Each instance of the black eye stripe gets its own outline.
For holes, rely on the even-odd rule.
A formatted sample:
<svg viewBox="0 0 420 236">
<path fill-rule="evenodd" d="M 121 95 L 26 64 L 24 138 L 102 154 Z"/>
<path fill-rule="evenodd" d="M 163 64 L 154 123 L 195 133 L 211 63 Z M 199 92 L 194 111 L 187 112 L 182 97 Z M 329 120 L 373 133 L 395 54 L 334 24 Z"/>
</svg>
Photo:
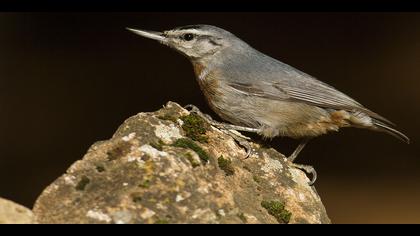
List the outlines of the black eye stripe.
<svg viewBox="0 0 420 236">
<path fill-rule="evenodd" d="M 222 44 L 220 44 L 213 40 L 209 40 L 210 43 L 215 46 L 222 46 Z"/>
<path fill-rule="evenodd" d="M 209 43 L 215 46 L 219 46 L 223 45 L 221 44 L 214 39 L 214 38 L 209 35 L 197 35 L 193 33 L 184 33 L 179 36 L 180 39 L 186 41 L 190 41 L 194 39 L 199 40 L 208 40 Z M 217 38 L 217 40 L 220 40 L 220 38 Z"/>
</svg>

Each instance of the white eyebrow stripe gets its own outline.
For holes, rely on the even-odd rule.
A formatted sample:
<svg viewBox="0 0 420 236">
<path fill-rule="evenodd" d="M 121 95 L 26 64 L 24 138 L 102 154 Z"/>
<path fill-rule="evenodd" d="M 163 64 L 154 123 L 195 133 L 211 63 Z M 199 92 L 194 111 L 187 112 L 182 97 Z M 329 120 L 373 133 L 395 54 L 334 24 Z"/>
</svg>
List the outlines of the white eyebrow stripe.
<svg viewBox="0 0 420 236">
<path fill-rule="evenodd" d="M 202 33 L 198 30 L 194 29 L 188 29 L 184 30 L 178 30 L 178 32 L 187 33 L 198 34 Z"/>
</svg>

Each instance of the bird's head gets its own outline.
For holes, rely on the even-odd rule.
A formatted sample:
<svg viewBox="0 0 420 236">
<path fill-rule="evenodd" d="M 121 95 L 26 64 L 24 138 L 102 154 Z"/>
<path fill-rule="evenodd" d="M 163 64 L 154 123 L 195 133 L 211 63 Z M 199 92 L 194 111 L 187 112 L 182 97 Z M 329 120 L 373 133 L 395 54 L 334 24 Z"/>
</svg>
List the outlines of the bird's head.
<svg viewBox="0 0 420 236">
<path fill-rule="evenodd" d="M 192 60 L 199 60 L 216 54 L 224 49 L 243 42 L 231 33 L 218 27 L 207 25 L 190 25 L 188 26 L 178 27 L 174 29 L 160 32 L 132 29 L 127 29 L 141 36 L 155 40 L 174 49 L 183 54 Z"/>
</svg>

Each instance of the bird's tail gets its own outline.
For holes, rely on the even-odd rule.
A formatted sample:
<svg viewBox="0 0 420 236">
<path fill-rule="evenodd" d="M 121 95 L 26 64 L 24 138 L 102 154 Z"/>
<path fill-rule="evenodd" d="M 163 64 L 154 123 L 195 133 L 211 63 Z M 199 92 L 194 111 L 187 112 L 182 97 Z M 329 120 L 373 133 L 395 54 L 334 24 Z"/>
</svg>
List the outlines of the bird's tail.
<svg viewBox="0 0 420 236">
<path fill-rule="evenodd" d="M 404 134 L 401 132 L 397 130 L 389 124 L 387 124 L 383 122 L 373 118 L 372 121 L 374 128 L 372 129 L 379 131 L 387 133 L 407 143 L 408 144 L 410 143 L 410 139 Z"/>
</svg>

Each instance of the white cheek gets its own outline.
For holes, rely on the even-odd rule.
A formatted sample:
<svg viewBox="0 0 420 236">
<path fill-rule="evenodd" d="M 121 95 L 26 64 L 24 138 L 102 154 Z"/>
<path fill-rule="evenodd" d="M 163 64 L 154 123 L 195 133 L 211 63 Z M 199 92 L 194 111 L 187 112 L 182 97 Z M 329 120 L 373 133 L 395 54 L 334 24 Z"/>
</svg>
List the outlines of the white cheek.
<svg viewBox="0 0 420 236">
<path fill-rule="evenodd" d="M 219 47 L 217 47 L 214 45 L 207 42 L 203 44 L 202 43 L 200 50 L 200 54 L 212 54 L 217 51 Z"/>
</svg>

